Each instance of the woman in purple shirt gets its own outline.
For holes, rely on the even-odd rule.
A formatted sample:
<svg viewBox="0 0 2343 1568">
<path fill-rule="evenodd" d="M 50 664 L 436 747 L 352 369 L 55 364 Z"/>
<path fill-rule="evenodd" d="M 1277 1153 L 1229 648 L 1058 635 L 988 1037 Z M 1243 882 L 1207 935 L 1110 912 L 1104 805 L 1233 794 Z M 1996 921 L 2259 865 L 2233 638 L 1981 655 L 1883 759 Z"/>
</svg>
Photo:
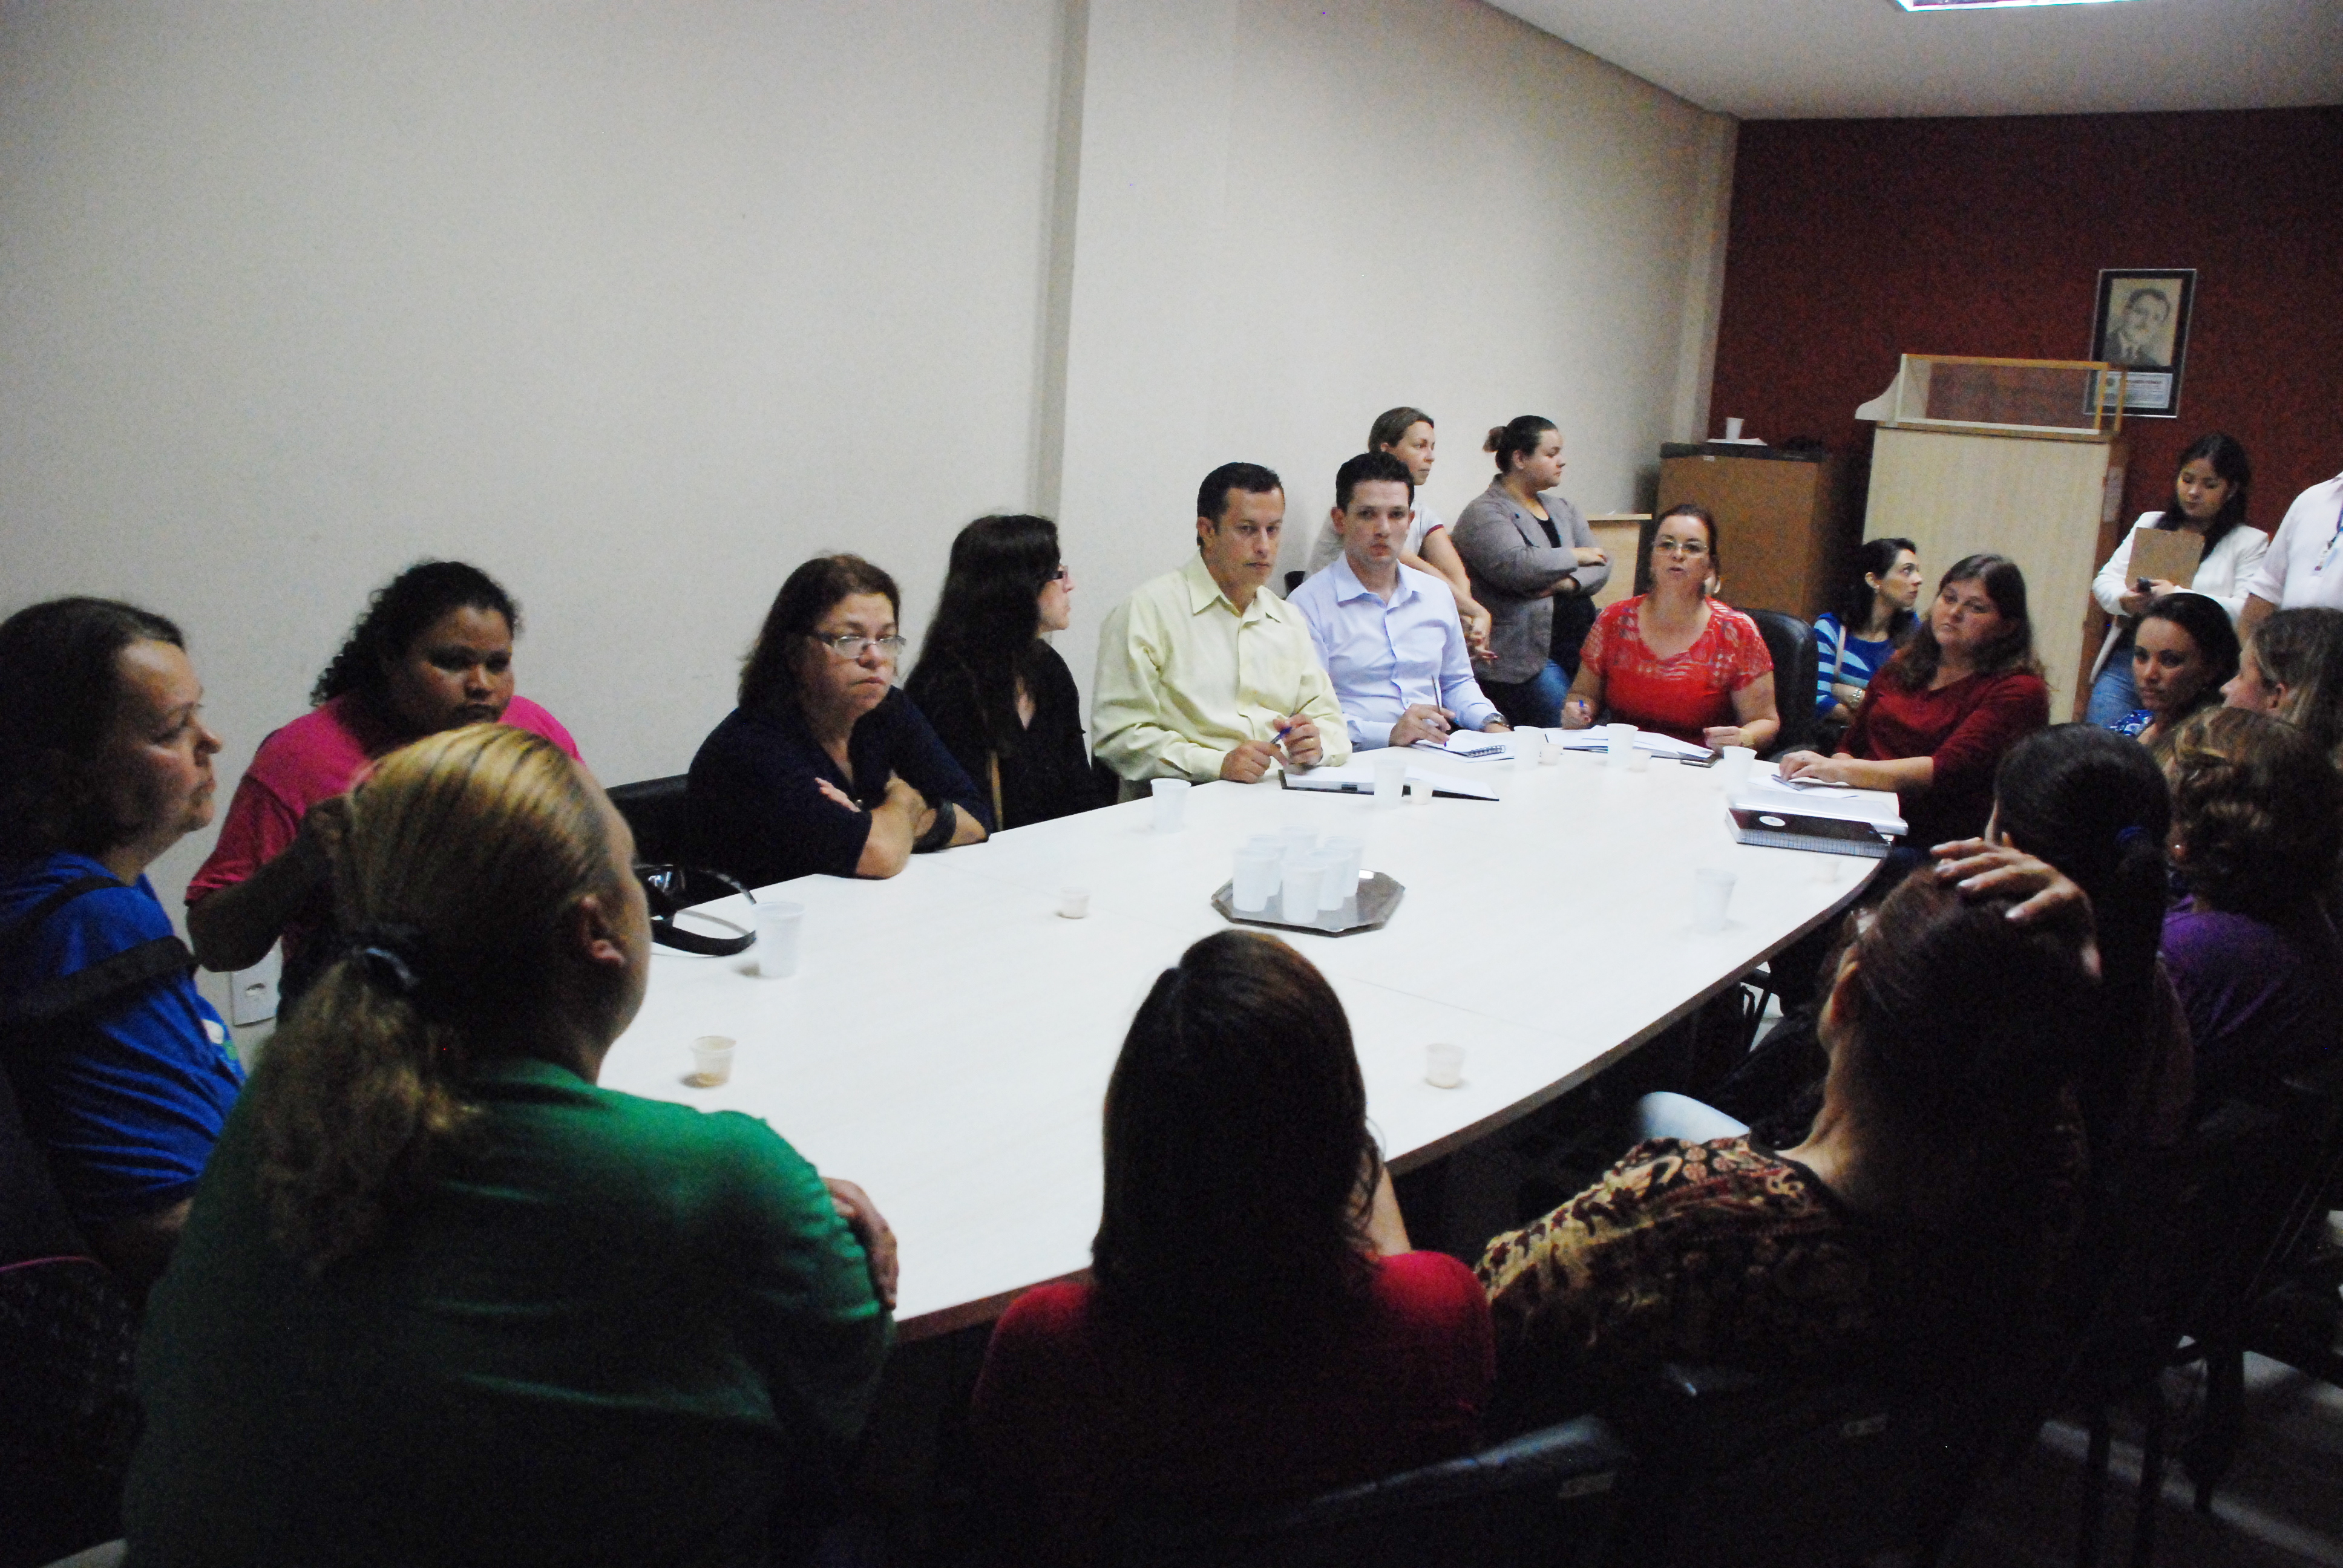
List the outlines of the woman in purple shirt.
<svg viewBox="0 0 2343 1568">
<path fill-rule="evenodd" d="M 2237 1094 L 2253 1098 L 2289 1072 L 2329 1057 L 2343 1042 L 2343 950 L 2319 898 L 2333 883 L 2343 840 L 2343 785 L 2316 743 L 2298 728 L 2259 713 L 2222 708 L 2195 714 L 2176 731 L 2168 770 L 2174 794 L 2172 858 L 2191 896 L 2166 917 L 2163 953 L 2191 1026 L 2198 1106 Z"/>
</svg>

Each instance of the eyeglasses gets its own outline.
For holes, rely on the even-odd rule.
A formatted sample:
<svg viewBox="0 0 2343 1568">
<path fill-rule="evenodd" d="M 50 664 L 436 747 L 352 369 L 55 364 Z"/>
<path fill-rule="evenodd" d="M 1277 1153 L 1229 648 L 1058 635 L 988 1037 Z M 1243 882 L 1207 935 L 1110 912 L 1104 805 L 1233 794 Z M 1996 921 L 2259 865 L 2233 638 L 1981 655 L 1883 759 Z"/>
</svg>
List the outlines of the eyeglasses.
<svg viewBox="0 0 2343 1568">
<path fill-rule="evenodd" d="M 1070 568 L 1061 563 L 1045 578 L 1041 586 L 1046 587 L 1051 584 L 1071 584 L 1071 572 Z"/>
<path fill-rule="evenodd" d="M 866 649 L 876 648 L 888 660 L 897 659 L 908 644 L 908 639 L 899 635 L 872 638 L 855 633 L 829 634 L 809 633 L 809 638 L 839 658 L 846 659 L 859 659 Z"/>
<path fill-rule="evenodd" d="M 1705 556 L 1708 552 L 1707 545 L 1700 541 L 1682 539 L 1663 539 L 1654 541 L 1654 549 L 1655 553 L 1664 553 L 1692 558 Z"/>
</svg>

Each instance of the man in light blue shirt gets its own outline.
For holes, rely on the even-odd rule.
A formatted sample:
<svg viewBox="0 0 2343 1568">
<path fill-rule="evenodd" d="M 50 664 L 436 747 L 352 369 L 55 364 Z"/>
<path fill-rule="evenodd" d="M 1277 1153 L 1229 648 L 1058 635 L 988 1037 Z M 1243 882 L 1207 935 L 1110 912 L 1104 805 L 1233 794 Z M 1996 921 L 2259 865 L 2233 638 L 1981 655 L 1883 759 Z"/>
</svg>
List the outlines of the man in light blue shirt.
<svg viewBox="0 0 2343 1568">
<path fill-rule="evenodd" d="M 1406 466 L 1388 452 L 1354 456 L 1337 471 L 1335 506 L 1328 526 L 1342 538 L 1342 556 L 1294 589 L 1288 603 L 1301 613 L 1335 690 L 1354 749 L 1409 745 L 1419 739 L 1443 740 L 1454 729 L 1502 731 L 1508 728 L 1474 680 L 1453 595 L 1438 578 L 1400 565 L 1398 557 L 1413 513 L 1413 481 Z"/>
</svg>

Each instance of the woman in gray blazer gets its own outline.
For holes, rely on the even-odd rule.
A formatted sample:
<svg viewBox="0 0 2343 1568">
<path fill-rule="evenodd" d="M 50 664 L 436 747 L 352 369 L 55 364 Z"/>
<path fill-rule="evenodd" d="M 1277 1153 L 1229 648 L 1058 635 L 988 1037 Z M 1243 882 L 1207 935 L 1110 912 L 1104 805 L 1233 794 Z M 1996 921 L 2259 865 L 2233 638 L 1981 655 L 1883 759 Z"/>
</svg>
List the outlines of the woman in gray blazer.
<svg viewBox="0 0 2343 1568">
<path fill-rule="evenodd" d="M 1607 583 L 1611 566 L 1577 508 L 1554 491 L 1563 469 L 1562 440 L 1552 420 L 1526 414 L 1490 431 L 1483 448 L 1494 454 L 1499 472 L 1485 491 L 1463 508 L 1451 532 L 1470 577 L 1473 595 L 1491 614 L 1490 658 L 1473 662 L 1480 686 L 1511 724 L 1557 727 L 1570 677 L 1556 661 L 1554 633 L 1557 606 L 1588 600 Z"/>
</svg>

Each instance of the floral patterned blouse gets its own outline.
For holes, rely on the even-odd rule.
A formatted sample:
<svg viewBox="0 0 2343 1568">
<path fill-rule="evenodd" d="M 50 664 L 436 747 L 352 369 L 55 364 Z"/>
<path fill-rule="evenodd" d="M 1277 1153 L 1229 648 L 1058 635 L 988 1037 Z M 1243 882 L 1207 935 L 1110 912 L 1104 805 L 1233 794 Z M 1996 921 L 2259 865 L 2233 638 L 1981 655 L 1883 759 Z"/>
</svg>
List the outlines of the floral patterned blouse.
<svg viewBox="0 0 2343 1568">
<path fill-rule="evenodd" d="M 1661 1138 L 1636 1146 L 1594 1185 L 1531 1226 L 1493 1239 L 1476 1270 L 1491 1302 L 1499 1348 L 1501 1385 L 1543 1417 L 1584 1408 L 1602 1389 L 1627 1383 L 1669 1359 L 1765 1368 L 1818 1360 L 1874 1327 L 1872 1270 L 1861 1223 L 1805 1169 L 1738 1138 L 1695 1144 Z"/>
</svg>

